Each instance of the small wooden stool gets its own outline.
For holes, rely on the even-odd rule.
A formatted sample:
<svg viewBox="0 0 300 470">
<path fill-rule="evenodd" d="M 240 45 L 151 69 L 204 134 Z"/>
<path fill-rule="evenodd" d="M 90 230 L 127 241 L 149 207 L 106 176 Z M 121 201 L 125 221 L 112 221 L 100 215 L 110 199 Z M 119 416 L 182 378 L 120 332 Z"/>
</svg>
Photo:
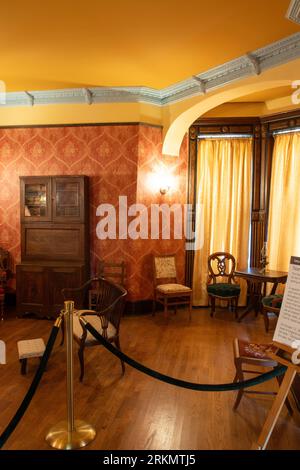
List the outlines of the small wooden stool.
<svg viewBox="0 0 300 470">
<path fill-rule="evenodd" d="M 27 363 L 27 359 L 37 357 L 41 359 L 43 355 L 45 350 L 45 346 L 44 342 L 42 338 L 27 340 L 18 341 L 17 345 L 18 347 L 19 358 L 21 365 L 21 374 L 24 375 L 26 374 Z"/>
</svg>

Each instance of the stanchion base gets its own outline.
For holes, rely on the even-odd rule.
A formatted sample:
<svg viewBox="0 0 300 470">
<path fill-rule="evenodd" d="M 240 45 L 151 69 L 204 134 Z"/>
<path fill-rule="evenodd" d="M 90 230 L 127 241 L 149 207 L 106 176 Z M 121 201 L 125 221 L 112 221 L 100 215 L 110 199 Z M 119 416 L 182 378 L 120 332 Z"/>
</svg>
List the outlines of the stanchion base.
<svg viewBox="0 0 300 470">
<path fill-rule="evenodd" d="M 51 447 L 62 450 L 70 450 L 79 448 L 84 447 L 94 440 L 96 433 L 95 429 L 90 425 L 80 420 L 75 420 L 75 430 L 71 432 L 68 432 L 68 425 L 67 421 L 60 422 L 55 427 L 51 428 L 46 437 L 46 441 Z"/>
</svg>

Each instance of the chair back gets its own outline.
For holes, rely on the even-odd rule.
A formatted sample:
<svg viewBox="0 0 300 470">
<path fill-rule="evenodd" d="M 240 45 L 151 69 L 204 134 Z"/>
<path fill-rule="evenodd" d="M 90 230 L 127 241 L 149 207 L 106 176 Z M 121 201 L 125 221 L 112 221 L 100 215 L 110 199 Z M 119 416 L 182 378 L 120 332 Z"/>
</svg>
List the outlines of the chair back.
<svg viewBox="0 0 300 470">
<path fill-rule="evenodd" d="M 100 316 L 104 316 L 107 321 L 113 324 L 118 331 L 121 318 L 125 305 L 125 299 L 127 292 L 123 287 L 113 283 L 112 282 L 100 277 L 96 277 L 86 282 L 84 285 L 76 289 L 63 289 L 62 293 L 65 300 L 74 300 L 75 304 L 75 308 L 81 309 L 86 308 L 93 310 Z"/>
<path fill-rule="evenodd" d="M 159 256 L 154 256 L 154 281 L 155 285 L 171 283 L 177 283 L 177 275 L 176 266 L 175 255 L 161 255 Z"/>
<path fill-rule="evenodd" d="M 214 282 L 213 284 L 220 282 L 225 282 L 231 284 L 234 279 L 234 274 L 236 265 L 236 261 L 233 255 L 229 253 L 225 252 L 216 252 L 209 256 L 208 261 L 208 283 Z"/>
<path fill-rule="evenodd" d="M 100 277 L 104 278 L 124 287 L 125 286 L 126 276 L 126 265 L 125 261 L 124 261 L 117 263 L 111 262 L 107 262 L 101 259 L 98 264 L 98 274 L 97 272 L 98 277 Z"/>
</svg>

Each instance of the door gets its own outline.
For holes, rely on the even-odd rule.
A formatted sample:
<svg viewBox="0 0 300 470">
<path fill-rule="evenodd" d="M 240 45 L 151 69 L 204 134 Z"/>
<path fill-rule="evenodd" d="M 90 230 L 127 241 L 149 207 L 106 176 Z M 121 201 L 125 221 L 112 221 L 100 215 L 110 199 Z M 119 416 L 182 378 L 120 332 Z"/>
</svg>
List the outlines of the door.
<svg viewBox="0 0 300 470">
<path fill-rule="evenodd" d="M 20 177 L 21 203 L 21 218 L 22 222 L 30 223 L 33 222 L 44 222 L 51 221 L 52 215 L 51 186 L 51 179 L 48 177 Z"/>
<path fill-rule="evenodd" d="M 84 222 L 85 179 L 82 177 L 54 177 L 52 185 L 53 201 L 53 221 L 67 224 L 69 222 Z"/>
</svg>

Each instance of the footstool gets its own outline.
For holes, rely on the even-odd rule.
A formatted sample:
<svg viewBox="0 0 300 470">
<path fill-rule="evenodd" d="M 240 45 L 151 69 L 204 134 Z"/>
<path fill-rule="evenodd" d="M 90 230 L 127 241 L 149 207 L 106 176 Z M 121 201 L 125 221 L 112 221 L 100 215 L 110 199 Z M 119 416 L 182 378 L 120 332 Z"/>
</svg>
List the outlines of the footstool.
<svg viewBox="0 0 300 470">
<path fill-rule="evenodd" d="M 18 341 L 17 345 L 18 347 L 19 358 L 21 365 L 21 374 L 24 375 L 26 374 L 27 363 L 27 359 L 37 357 L 41 359 L 43 355 L 45 350 L 45 346 L 44 342 L 42 338 L 37 338 L 39 339 L 35 339 Z"/>
</svg>

